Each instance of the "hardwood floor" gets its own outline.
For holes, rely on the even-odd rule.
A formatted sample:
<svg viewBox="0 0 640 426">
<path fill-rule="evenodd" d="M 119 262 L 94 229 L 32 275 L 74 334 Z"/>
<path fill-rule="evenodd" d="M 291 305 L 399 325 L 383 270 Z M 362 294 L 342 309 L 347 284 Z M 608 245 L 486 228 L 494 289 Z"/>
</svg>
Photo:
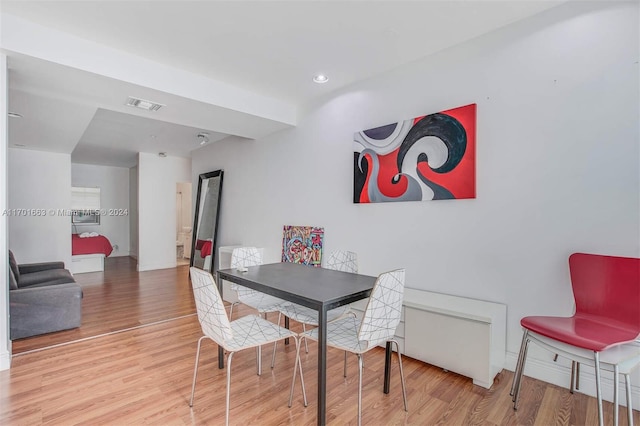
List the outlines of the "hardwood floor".
<svg viewBox="0 0 640 426">
<path fill-rule="evenodd" d="M 197 316 L 189 315 L 175 319 L 100 337 L 14 356 L 11 369 L 0 372 L 0 424 L 15 425 L 53 424 L 130 425 L 146 424 L 175 425 L 188 424 L 224 424 L 226 372 L 218 369 L 216 346 L 208 340 L 203 343 L 194 406 L 188 407 L 197 341 L 201 334 Z M 470 379 L 412 359 L 403 357 L 410 412 L 403 411 L 397 363 L 394 356 L 390 395 L 382 394 L 384 350 L 380 348 L 367 353 L 363 383 L 363 425 L 409 424 L 416 425 L 597 425 L 597 410 L 594 398 L 529 378 L 524 378 L 520 407 L 517 412 L 512 409 L 509 395 L 512 373 L 503 370 L 490 390 L 473 385 Z M 286 407 L 295 353 L 295 345 L 279 345 L 275 369 L 270 369 L 270 350 L 263 350 L 263 376 L 255 375 L 255 350 L 244 351 L 234 355 L 232 371 L 230 424 L 270 425 L 275 424 L 311 425 L 316 423 L 316 345 L 309 341 L 309 353 L 302 356 L 309 407 L 304 408 L 298 381 L 292 408 Z M 342 352 L 330 349 L 328 363 L 327 423 L 332 425 L 355 424 L 357 420 L 357 359 L 349 356 L 348 378 L 342 376 Z M 161 319 L 163 298 L 153 284 L 168 278 L 166 270 L 148 275 L 141 274 L 140 283 L 130 282 L 131 294 L 141 294 L 139 301 L 145 308 L 128 303 L 129 311 L 145 313 L 137 318 L 120 307 L 117 315 L 123 326 Z M 613 425 L 612 404 L 604 402 L 606 425 Z M 105 271 L 105 287 L 122 281 Z M 177 293 L 185 276 L 177 269 L 174 278 Z M 95 275 L 93 285 L 88 277 L 83 286 L 87 291 L 98 284 L 99 277 Z M 626 409 L 620 408 L 621 425 L 626 425 Z M 241 305 L 236 312 L 240 316 L 251 312 Z M 87 315 L 99 307 L 89 305 L 84 308 Z M 634 410 L 635 422 L 640 422 L 640 414 Z M 98 322 L 102 312 L 92 322 Z M 104 328 L 115 327 L 115 322 Z"/>
<path fill-rule="evenodd" d="M 180 266 L 176 268 L 142 272 L 137 272 L 135 259 L 128 257 L 106 258 L 105 272 L 75 274 L 75 280 L 83 287 L 82 318 L 81 327 L 74 329 L 16 340 L 12 343 L 14 354 L 112 332 L 164 320 L 195 314 L 195 306 L 188 277 L 188 265 Z"/>
</svg>

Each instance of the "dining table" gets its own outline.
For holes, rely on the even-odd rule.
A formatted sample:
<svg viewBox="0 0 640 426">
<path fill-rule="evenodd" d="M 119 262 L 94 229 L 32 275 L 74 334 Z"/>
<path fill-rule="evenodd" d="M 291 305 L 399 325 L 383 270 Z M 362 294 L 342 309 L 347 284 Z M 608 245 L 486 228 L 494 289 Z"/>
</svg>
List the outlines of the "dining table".
<svg viewBox="0 0 640 426">
<path fill-rule="evenodd" d="M 245 269 L 226 269 L 217 271 L 217 285 L 221 293 L 223 280 L 247 287 L 318 311 L 318 378 L 317 425 L 326 425 L 326 394 L 327 336 L 326 331 L 327 311 L 369 297 L 377 278 L 372 276 L 346 272 L 288 262 L 252 266 Z M 387 353 L 385 359 L 385 375 L 384 392 L 388 393 L 388 375 L 391 350 L 387 343 Z M 224 368 L 224 350 L 219 346 L 219 368 Z"/>
</svg>

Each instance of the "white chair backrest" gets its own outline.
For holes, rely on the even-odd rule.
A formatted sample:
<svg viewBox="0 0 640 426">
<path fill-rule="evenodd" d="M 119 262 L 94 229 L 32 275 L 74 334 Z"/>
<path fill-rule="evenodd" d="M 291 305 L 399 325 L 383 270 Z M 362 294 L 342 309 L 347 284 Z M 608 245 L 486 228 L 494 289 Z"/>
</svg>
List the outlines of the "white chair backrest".
<svg viewBox="0 0 640 426">
<path fill-rule="evenodd" d="M 240 247 L 233 249 L 231 259 L 231 268 L 248 267 L 262 264 L 262 256 L 260 252 L 257 248 L 253 247 Z"/>
<path fill-rule="evenodd" d="M 349 251 L 336 250 L 336 251 L 331 252 L 326 262 L 325 268 L 344 272 L 356 273 L 358 272 L 357 253 Z"/>
<path fill-rule="evenodd" d="M 212 275 L 208 272 L 191 266 L 190 271 L 190 276 L 197 310 L 197 314 L 203 333 L 219 344 L 225 341 L 233 338 L 233 335 L 229 320 L 217 287 Z"/>
<path fill-rule="evenodd" d="M 383 273 L 379 275 L 373 288 L 362 320 L 358 334 L 359 340 L 368 342 L 369 346 L 373 346 L 392 338 L 400 321 L 403 299 L 405 276 L 405 269 L 399 269 L 392 271 Z"/>
<path fill-rule="evenodd" d="M 233 248 L 231 259 L 231 268 L 233 269 L 241 267 L 247 267 L 259 265 L 263 264 L 261 252 L 255 247 L 239 247 L 234 249 Z M 248 289 L 233 283 L 230 287 L 233 291 L 239 292 L 239 296 L 255 293 L 255 290 Z"/>
</svg>

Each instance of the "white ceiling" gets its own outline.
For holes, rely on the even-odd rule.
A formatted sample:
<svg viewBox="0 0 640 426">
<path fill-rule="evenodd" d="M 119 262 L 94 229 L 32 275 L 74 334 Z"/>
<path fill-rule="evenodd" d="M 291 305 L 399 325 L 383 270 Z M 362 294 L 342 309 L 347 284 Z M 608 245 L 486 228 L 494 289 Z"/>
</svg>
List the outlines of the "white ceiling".
<svg viewBox="0 0 640 426">
<path fill-rule="evenodd" d="M 110 48 L 182 70 L 298 108 L 332 91 L 434 53 L 558 5 L 561 1 L 221 1 L 0 1 L 0 12 Z M 234 108 L 195 100 L 19 54 L 9 50 L 9 108 L 24 115 L 24 119 L 10 119 L 9 146 L 24 145 L 28 148 L 72 153 L 72 161 L 129 167 L 135 164 L 135 152 L 165 151 L 172 155 L 190 157 L 190 151 L 199 147 L 195 135 L 201 131 L 210 133 L 212 143 L 230 134 L 254 138 L 285 128 L 289 124 L 258 114 L 235 115 Z M 124 101 L 129 94 L 164 103 L 171 107 L 152 113 L 123 106 Z M 330 81 L 322 85 L 314 84 L 310 78 L 319 71 L 328 74 Z"/>
</svg>

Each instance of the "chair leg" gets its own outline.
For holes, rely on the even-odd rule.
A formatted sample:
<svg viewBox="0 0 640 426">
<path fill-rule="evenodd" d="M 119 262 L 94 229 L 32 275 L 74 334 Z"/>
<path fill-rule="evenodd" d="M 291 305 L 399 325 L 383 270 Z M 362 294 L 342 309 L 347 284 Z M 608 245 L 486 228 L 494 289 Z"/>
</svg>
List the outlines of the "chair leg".
<svg viewBox="0 0 640 426">
<path fill-rule="evenodd" d="M 613 371 L 614 377 L 613 383 L 614 389 L 614 426 L 618 426 L 619 422 L 619 367 L 616 363 L 614 366 L 614 373 Z"/>
<path fill-rule="evenodd" d="M 627 405 L 628 424 L 629 426 L 633 426 L 633 415 L 632 402 L 631 387 L 630 374 L 628 373 L 624 373 L 626 393 Z"/>
<path fill-rule="evenodd" d="M 518 372 L 522 362 L 524 352 L 525 344 L 526 339 L 527 341 L 528 330 L 524 330 L 523 336 L 519 353 L 517 361 L 516 368 L 514 372 L 513 380 L 511 389 L 510 394 L 512 397 L 515 402 L 515 389 L 517 384 L 516 379 L 518 375 Z"/>
<path fill-rule="evenodd" d="M 273 348 L 271 364 L 271 369 L 273 369 L 275 365 L 276 352 L 277 348 L 277 342 L 275 342 Z"/>
<path fill-rule="evenodd" d="M 528 332 L 527 334 L 527 338 L 524 343 L 524 350 L 521 364 L 519 369 L 515 378 L 516 382 L 515 390 L 513 398 L 514 406 L 514 410 L 517 410 L 519 401 L 519 396 L 522 382 L 522 378 L 524 371 L 525 367 L 528 348 L 530 341 L 528 338 Z"/>
<path fill-rule="evenodd" d="M 344 354 L 344 364 L 343 375 L 346 379 L 347 375 L 347 352 L 345 349 Z"/>
<path fill-rule="evenodd" d="M 362 398 L 362 386 L 363 364 L 363 355 L 361 354 L 357 354 L 358 358 L 359 379 L 358 398 L 358 426 L 361 426 L 362 422 L 361 412 Z"/>
<path fill-rule="evenodd" d="M 297 360 L 300 373 L 300 378 L 303 397 L 304 407 L 308 407 L 308 403 L 306 393 L 306 389 L 304 383 L 303 372 L 301 362 L 301 360 L 299 356 L 299 350 L 298 348 L 296 352 L 297 354 Z M 299 348 L 300 345 L 298 341 L 298 343 L 297 342 Z"/>
<path fill-rule="evenodd" d="M 260 376 L 261 376 L 262 371 L 262 367 L 261 358 L 262 358 L 261 353 L 261 346 L 257 346 L 256 348 L 256 352 L 257 370 L 257 375 Z"/>
<path fill-rule="evenodd" d="M 401 353 L 400 351 L 398 342 L 394 340 L 391 340 L 392 343 L 395 343 L 396 347 L 397 356 L 398 356 L 399 365 L 401 381 L 403 395 L 404 405 L 405 411 L 408 411 L 408 406 L 406 392 L 405 380 L 403 370 L 402 360 Z"/>
<path fill-rule="evenodd" d="M 231 371 L 231 363 L 234 352 L 230 352 L 227 358 L 227 376 L 226 399 L 226 423 L 225 421 L 226 426 L 230 425 L 229 424 L 230 399 L 230 393 Z"/>
<path fill-rule="evenodd" d="M 603 415 L 603 409 L 602 396 L 601 383 L 600 366 L 600 362 L 599 353 L 594 351 L 595 371 L 596 385 L 596 389 L 598 408 L 598 416 L 599 426 L 604 426 Z"/>
<path fill-rule="evenodd" d="M 580 365 L 580 363 L 576 361 L 572 361 L 571 379 L 570 388 L 570 393 L 574 393 L 575 390 L 579 390 Z"/>
<path fill-rule="evenodd" d="M 233 310 L 234 306 L 238 304 L 238 302 L 233 302 L 230 307 L 229 317 L 229 321 L 233 320 L 232 319 Z"/>
<path fill-rule="evenodd" d="M 276 352 L 277 346 L 278 341 L 274 342 L 272 357 L 271 366 L 272 370 L 273 369 L 275 365 Z M 278 318 L 277 325 L 280 326 L 280 324 L 282 313 L 279 313 Z"/>
<path fill-rule="evenodd" d="M 299 367 L 300 371 L 300 375 L 301 383 L 304 405 L 306 408 L 308 405 L 305 387 L 304 382 L 303 375 L 299 353 L 300 347 L 300 342 L 298 338 L 294 336 L 296 344 L 296 357 L 295 361 L 291 387 L 289 400 L 288 407 L 291 408 L 292 404 L 293 397 L 297 370 Z M 302 336 L 301 339 L 305 339 Z"/>
<path fill-rule="evenodd" d="M 305 343 L 305 352 L 307 353 L 309 352 L 308 349 L 307 339 L 304 339 Z M 302 322 L 303 333 L 306 332 L 306 325 L 303 323 Z"/>
<path fill-rule="evenodd" d="M 198 341 L 196 357 L 195 362 L 193 379 L 192 386 L 191 398 L 190 399 L 189 406 L 192 407 L 193 405 L 196 381 L 197 374 L 199 362 L 199 358 L 202 340 L 206 338 L 206 336 L 202 336 Z"/>
</svg>

